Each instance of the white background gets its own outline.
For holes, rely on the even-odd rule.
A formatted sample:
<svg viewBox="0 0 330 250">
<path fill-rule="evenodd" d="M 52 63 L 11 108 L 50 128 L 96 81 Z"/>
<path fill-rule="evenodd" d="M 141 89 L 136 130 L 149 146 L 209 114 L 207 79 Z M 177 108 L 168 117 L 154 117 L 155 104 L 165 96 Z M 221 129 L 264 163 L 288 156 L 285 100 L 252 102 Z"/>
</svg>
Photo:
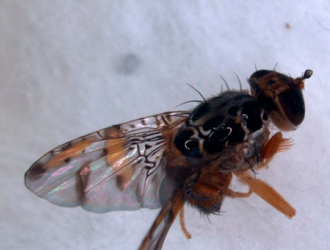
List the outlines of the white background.
<svg viewBox="0 0 330 250">
<path fill-rule="evenodd" d="M 228 198 L 224 202 L 221 216 L 204 217 L 188 207 L 186 220 L 188 229 L 194 237 L 186 241 L 176 220 L 164 244 L 165 249 L 330 249 L 329 237 L 330 217 L 330 168 L 329 161 L 330 103 L 330 2 L 324 1 L 104 1 L 73 0 L 69 1 L 20 0 L 0 0 L 0 228 L 0 249 L 89 249 L 136 249 L 158 213 L 147 209 L 131 212 L 115 212 L 99 215 L 86 212 L 80 208 L 66 208 L 58 207 L 38 198 L 25 188 L 23 180 L 24 174 L 31 164 L 47 151 L 62 143 L 106 126 L 153 114 L 171 110 L 179 103 L 200 97 L 187 84 L 193 85 L 207 97 L 217 94 L 221 88 L 220 73 L 234 89 L 238 87 L 235 71 L 247 87 L 246 79 L 258 68 L 272 69 L 278 61 L 277 71 L 297 77 L 308 67 L 314 71 L 313 77 L 305 83 L 306 119 L 297 131 L 285 135 L 295 140 L 295 146 L 289 151 L 278 155 L 268 170 L 261 171 L 258 176 L 272 185 L 296 208 L 297 214 L 291 221 L 255 195 L 248 199 L 233 200 Z M 188 105 L 180 109 L 193 107 Z"/>
</svg>

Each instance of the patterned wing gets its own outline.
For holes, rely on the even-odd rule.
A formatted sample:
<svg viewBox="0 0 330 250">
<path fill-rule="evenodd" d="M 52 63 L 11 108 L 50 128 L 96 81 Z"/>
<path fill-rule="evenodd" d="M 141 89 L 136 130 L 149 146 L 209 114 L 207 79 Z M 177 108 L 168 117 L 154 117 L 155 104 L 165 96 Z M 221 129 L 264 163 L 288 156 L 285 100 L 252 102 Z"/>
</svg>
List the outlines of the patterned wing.
<svg viewBox="0 0 330 250">
<path fill-rule="evenodd" d="M 170 112 L 135 120 L 100 130 L 69 142 L 54 149 L 46 154 L 33 164 L 26 173 L 25 180 L 26 187 L 38 196 L 47 200 L 57 205 L 70 207 L 81 206 L 86 210 L 101 213 L 117 210 L 134 210 L 144 207 L 153 209 L 161 207 L 172 193 L 172 186 L 164 171 L 164 164 L 166 160 L 163 154 L 169 140 L 169 131 L 182 125 L 189 116 L 189 112 Z"/>
</svg>

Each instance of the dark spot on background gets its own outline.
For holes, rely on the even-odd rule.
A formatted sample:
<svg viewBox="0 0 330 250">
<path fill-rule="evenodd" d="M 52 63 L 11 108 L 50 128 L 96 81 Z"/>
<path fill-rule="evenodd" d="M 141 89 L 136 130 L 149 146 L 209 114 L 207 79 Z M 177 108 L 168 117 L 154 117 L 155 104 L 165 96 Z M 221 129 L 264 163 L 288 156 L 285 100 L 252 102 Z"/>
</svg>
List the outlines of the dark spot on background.
<svg viewBox="0 0 330 250">
<path fill-rule="evenodd" d="M 137 71 L 141 64 L 141 60 L 136 55 L 132 53 L 127 53 L 129 54 L 124 55 L 119 61 L 117 68 L 118 73 L 125 75 L 131 75 L 135 72 Z"/>
</svg>

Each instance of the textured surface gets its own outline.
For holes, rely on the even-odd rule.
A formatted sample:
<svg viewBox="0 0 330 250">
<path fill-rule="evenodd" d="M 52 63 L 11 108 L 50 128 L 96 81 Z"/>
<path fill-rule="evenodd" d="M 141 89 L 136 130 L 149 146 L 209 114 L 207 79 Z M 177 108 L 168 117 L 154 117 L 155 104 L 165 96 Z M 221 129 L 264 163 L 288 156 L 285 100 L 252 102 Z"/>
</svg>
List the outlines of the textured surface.
<svg viewBox="0 0 330 250">
<path fill-rule="evenodd" d="M 234 89 L 239 87 L 234 71 L 239 75 L 243 83 L 247 87 L 246 79 L 258 68 L 272 69 L 278 61 L 277 71 L 297 77 L 308 68 L 314 69 L 314 76 L 305 83 L 306 119 L 298 130 L 284 135 L 294 138 L 296 145 L 289 151 L 278 155 L 269 168 L 260 172 L 258 176 L 272 185 L 296 208 L 297 214 L 291 221 L 256 196 L 243 200 L 225 199 L 222 216 L 210 216 L 211 223 L 189 207 L 186 212 L 187 226 L 193 237 L 189 242 L 183 237 L 178 221 L 174 223 L 164 244 L 164 249 L 306 249 L 329 249 L 330 202 L 329 189 L 330 104 L 327 100 L 330 89 L 328 81 L 330 60 L 330 4 L 325 1 L 262 2 L 221 1 L 150 1 L 146 2 L 128 1 L 89 1 L 85 0 L 57 1 L 31 0 L 27 1 L 0 0 L 0 142 L 0 249 L 93 249 L 136 249 L 159 211 L 145 209 L 133 212 L 113 212 L 101 215 L 89 213 L 79 208 L 60 208 L 35 196 L 24 187 L 22 176 L 32 163 L 49 150 L 69 140 L 110 125 L 145 116 L 170 110 L 182 102 L 200 98 L 186 83 L 193 85 L 207 97 L 220 91 L 222 83 L 220 73 Z"/>
</svg>

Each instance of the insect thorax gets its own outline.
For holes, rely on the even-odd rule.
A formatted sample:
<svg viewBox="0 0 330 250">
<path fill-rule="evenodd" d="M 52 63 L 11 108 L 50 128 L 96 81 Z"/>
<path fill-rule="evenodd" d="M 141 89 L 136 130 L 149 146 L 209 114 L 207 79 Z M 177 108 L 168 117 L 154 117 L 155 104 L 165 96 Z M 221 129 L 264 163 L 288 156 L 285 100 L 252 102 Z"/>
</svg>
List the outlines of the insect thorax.
<svg viewBox="0 0 330 250">
<path fill-rule="evenodd" d="M 219 169 L 223 171 L 231 171 L 241 169 L 247 169 L 258 163 L 260 157 L 262 144 L 267 140 L 269 135 L 268 124 L 268 118 L 265 114 L 259 103 L 251 96 L 242 92 L 226 91 L 217 96 L 210 99 L 196 107 L 192 112 L 191 116 L 187 120 L 185 125 L 177 132 L 174 142 L 177 149 L 188 158 L 196 158 L 201 160 L 200 164 L 204 164 L 211 161 L 213 166 L 216 164 Z"/>
</svg>

